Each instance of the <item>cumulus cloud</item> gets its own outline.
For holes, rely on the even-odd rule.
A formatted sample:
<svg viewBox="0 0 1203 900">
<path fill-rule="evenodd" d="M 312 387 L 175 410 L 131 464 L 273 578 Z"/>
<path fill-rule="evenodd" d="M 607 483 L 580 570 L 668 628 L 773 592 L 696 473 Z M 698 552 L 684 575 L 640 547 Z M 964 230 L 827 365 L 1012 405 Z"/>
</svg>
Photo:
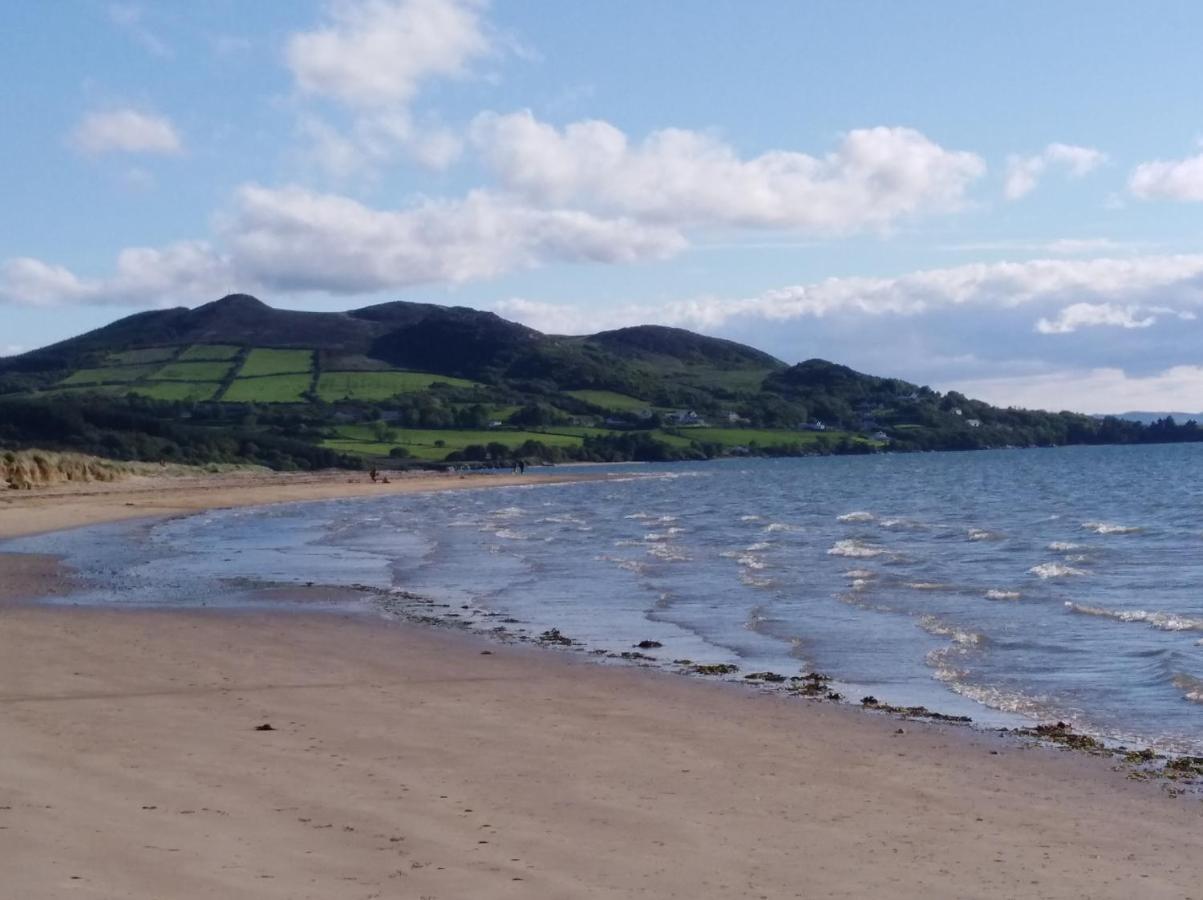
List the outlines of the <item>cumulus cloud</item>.
<svg viewBox="0 0 1203 900">
<path fill-rule="evenodd" d="M 1203 202 L 1203 151 L 1196 155 L 1178 160 L 1158 160 L 1140 164 L 1131 173 L 1128 184 L 1130 193 L 1141 199 L 1166 199 L 1184 202 Z"/>
<path fill-rule="evenodd" d="M 533 208 L 485 191 L 475 191 L 458 200 L 426 200 L 399 210 L 378 210 L 341 195 L 316 192 L 299 187 L 271 188 L 250 184 L 239 189 L 232 210 L 220 217 L 217 232 L 219 246 L 203 241 L 181 242 L 162 248 L 129 248 L 118 255 L 114 274 L 105 278 L 83 279 L 67 268 L 28 258 L 9 259 L 0 269 L 0 301 L 41 306 L 76 303 L 117 303 L 125 305 L 169 305 L 217 296 L 234 290 L 271 289 L 350 294 L 429 283 L 460 283 L 554 262 L 589 263 L 628 263 L 668 256 L 684 248 L 684 238 L 674 230 L 572 210 Z"/>
<path fill-rule="evenodd" d="M 913 129 L 882 127 L 849 131 L 834 150 L 821 158 L 795 151 L 776 151 L 742 159 L 734 149 L 711 135 L 683 129 L 662 129 L 635 143 L 611 123 L 595 120 L 575 122 L 561 129 L 536 119 L 528 110 L 506 115 L 487 113 L 476 117 L 470 132 L 472 142 L 507 189 L 538 203 L 573 203 L 656 223 L 680 226 L 725 226 L 787 229 L 824 236 L 885 229 L 901 219 L 920 214 L 955 210 L 962 206 L 968 186 L 986 170 L 981 158 L 971 153 L 947 150 Z"/>
<path fill-rule="evenodd" d="M 409 105 L 423 81 L 433 78 L 462 76 L 470 62 L 489 53 L 491 47 L 480 18 L 481 3 L 470 0 L 336 0 L 327 5 L 329 22 L 321 28 L 292 35 L 286 46 L 286 60 L 302 91 L 331 98 L 354 107 L 395 108 Z"/>
<path fill-rule="evenodd" d="M 1170 308 L 1156 306 L 1148 307 L 1132 304 L 1126 305 L 1110 303 L 1075 303 L 1061 309 L 1054 318 L 1039 318 L 1035 327 L 1038 332 L 1044 334 L 1068 334 L 1085 327 L 1109 326 L 1130 329 L 1151 327 L 1161 316 L 1172 315 L 1184 320 L 1194 320 L 1195 314 L 1189 311 L 1176 311 Z"/>
<path fill-rule="evenodd" d="M 327 21 L 320 27 L 290 36 L 284 56 L 301 93 L 332 101 L 351 111 L 348 128 L 337 130 L 307 113 L 301 128 L 312 141 L 310 155 L 332 173 L 340 176 L 388 161 L 400 150 L 431 168 L 444 168 L 458 156 L 461 144 L 447 129 L 415 122 L 411 107 L 425 82 L 466 76 L 472 63 L 494 53 L 494 46 L 481 14 L 485 4 L 479 0 L 332 0 L 327 6 Z"/>
<path fill-rule="evenodd" d="M 183 142 L 176 128 L 167 117 L 126 108 L 102 112 L 98 111 L 85 115 L 72 134 L 72 143 L 81 151 L 90 155 L 117 152 L 173 155 L 183 151 Z"/>
<path fill-rule="evenodd" d="M 1099 308 L 1077 298 L 1088 297 L 1107 306 L 1108 311 L 1129 306 L 1134 324 L 1142 316 L 1173 315 L 1194 317 L 1189 308 L 1203 306 L 1203 255 L 1083 259 L 1045 259 L 1022 262 L 983 263 L 914 272 L 892 277 L 855 277 L 835 278 L 774 289 L 748 298 L 699 298 L 654 305 L 632 305 L 596 312 L 590 310 L 558 311 L 555 305 L 509 300 L 499 306 L 528 322 L 561 323 L 570 315 L 581 332 L 642 321 L 712 330 L 739 319 L 782 321 L 804 318 L 910 316 L 951 309 L 1004 310 L 1030 305 L 1059 308 L 1075 298 L 1080 308 L 1062 318 L 1049 318 L 1043 333 L 1066 333 L 1088 324 L 1124 324 L 1119 321 L 1086 321 L 1092 315 L 1098 319 L 1107 318 Z M 1178 301 L 1177 308 L 1160 303 L 1151 308 L 1148 299 L 1154 296 Z"/>
<path fill-rule="evenodd" d="M 1106 154 L 1094 148 L 1053 142 L 1047 145 L 1041 153 L 1031 156 L 1014 155 L 1008 158 L 1007 171 L 1004 192 L 1008 199 L 1018 199 L 1030 193 L 1050 167 L 1062 168 L 1072 177 L 1081 177 L 1096 169 L 1107 160 Z"/>
<path fill-rule="evenodd" d="M 236 286 L 236 280 L 228 260 L 203 241 L 185 241 L 158 248 L 136 247 L 123 249 L 117 256 L 114 273 L 103 279 L 82 278 L 64 267 L 29 258 L 9 259 L 0 267 L 0 301 L 35 306 L 112 303 L 126 305 L 168 306 L 210 299 L 228 292 Z"/>
<path fill-rule="evenodd" d="M 1172 409 L 1203 410 L 1203 366 L 1180 365 L 1149 375 L 1131 375 L 1118 368 L 1069 369 L 1022 376 L 983 379 L 957 383 L 956 390 L 995 404 L 1056 411 L 1067 409 L 1100 413 L 1116 413 L 1140 410 L 1154 411 Z"/>
</svg>

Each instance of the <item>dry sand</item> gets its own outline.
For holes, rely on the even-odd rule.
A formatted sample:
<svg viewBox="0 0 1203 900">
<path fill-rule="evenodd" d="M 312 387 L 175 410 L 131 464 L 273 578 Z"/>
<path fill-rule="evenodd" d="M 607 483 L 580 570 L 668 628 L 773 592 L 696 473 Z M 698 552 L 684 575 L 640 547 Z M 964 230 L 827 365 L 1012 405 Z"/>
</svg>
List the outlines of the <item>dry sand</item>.
<svg viewBox="0 0 1203 900">
<path fill-rule="evenodd" d="M 0 698 L 0 898 L 438 898 L 1015 898 L 1203 898 L 1203 806 L 1197 798 L 1168 798 L 1157 785 L 1129 782 L 1105 760 L 1019 744 L 962 728 L 929 726 L 644 671 L 596 666 L 571 655 L 483 643 L 462 635 L 335 615 L 46 609 L 12 600 L 57 590 L 52 559 L 0 555 Z M 0 504 L 0 533 L 14 534 L 109 518 L 232 504 L 370 492 L 344 481 L 288 479 L 252 487 L 140 486 L 77 492 L 69 501 L 28 494 Z"/>
</svg>

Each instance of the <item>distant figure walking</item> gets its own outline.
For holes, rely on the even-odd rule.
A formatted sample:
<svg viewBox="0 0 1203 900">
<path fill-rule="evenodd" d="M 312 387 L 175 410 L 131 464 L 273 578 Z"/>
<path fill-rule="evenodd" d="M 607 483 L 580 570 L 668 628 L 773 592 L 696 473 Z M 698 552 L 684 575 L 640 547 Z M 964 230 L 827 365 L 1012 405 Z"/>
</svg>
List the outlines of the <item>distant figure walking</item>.
<svg viewBox="0 0 1203 900">
<path fill-rule="evenodd" d="M 378 478 L 378 471 L 374 468 L 369 471 L 369 476 L 372 482 L 372 483 L 376 483 Z"/>
</svg>

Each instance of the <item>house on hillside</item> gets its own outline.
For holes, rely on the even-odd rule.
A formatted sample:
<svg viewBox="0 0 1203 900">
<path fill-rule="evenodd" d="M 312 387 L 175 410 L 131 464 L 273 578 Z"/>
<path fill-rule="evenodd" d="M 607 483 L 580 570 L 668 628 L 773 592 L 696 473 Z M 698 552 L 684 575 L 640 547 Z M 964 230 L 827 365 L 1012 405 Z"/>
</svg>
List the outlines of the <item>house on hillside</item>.
<svg viewBox="0 0 1203 900">
<path fill-rule="evenodd" d="M 974 418 L 966 419 L 966 423 L 969 427 L 976 428 L 981 427 L 982 423 L 981 420 Z"/>
<path fill-rule="evenodd" d="M 816 421 L 803 424 L 800 428 L 805 431 L 820 432 L 826 431 L 826 425 L 821 421 L 816 420 Z"/>
<path fill-rule="evenodd" d="M 706 424 L 704 420 L 693 410 L 686 411 L 675 411 L 668 413 L 665 417 L 666 421 L 674 425 L 689 426 L 697 426 Z"/>
</svg>

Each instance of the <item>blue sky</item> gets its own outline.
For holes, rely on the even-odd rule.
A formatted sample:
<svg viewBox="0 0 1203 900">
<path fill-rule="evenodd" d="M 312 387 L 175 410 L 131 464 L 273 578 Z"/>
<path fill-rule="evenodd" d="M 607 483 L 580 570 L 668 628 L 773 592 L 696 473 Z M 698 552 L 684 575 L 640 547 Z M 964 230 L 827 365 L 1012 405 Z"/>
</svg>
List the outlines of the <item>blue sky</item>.
<svg viewBox="0 0 1203 900">
<path fill-rule="evenodd" d="M 1018 406 L 1108 411 L 1136 408 L 1203 410 L 1203 145 L 1201 4 L 1173 3 L 626 2 L 564 4 L 470 0 L 349 0 L 207 4 L 77 1 L 0 4 L 0 27 L 15 36 L 0 63 L 8 126 L 0 136 L 0 355 L 39 346 L 142 309 L 196 304 L 240 289 L 279 306 L 341 310 L 394 298 L 484 307 L 550 332 L 578 332 L 655 321 L 751 342 L 791 362 L 814 356 Z"/>
</svg>

